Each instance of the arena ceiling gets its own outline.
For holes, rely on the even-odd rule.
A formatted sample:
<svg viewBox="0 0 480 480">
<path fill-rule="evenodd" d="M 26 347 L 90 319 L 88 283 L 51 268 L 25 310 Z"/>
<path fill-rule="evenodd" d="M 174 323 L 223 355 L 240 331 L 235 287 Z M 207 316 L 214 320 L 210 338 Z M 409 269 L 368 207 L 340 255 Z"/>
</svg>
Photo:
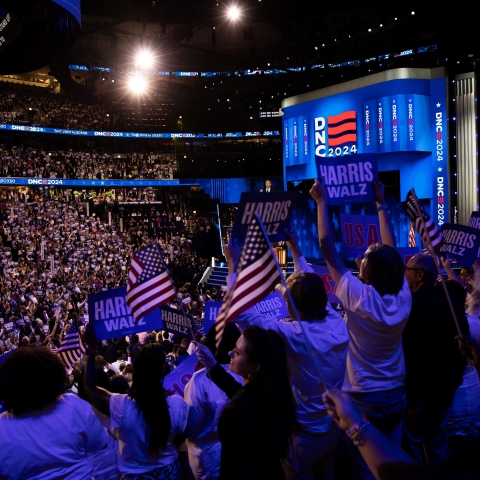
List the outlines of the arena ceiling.
<svg viewBox="0 0 480 480">
<path fill-rule="evenodd" d="M 82 0 L 82 22 L 81 37 L 68 53 L 80 62 L 124 65 L 131 61 L 132 52 L 143 46 L 154 50 L 158 57 L 158 68 L 168 70 L 227 70 L 247 68 L 278 68 L 368 58 L 384 53 L 401 51 L 435 43 L 442 54 L 465 56 L 478 54 L 478 19 L 480 15 L 480 2 L 474 0 L 440 1 L 435 2 L 403 0 L 391 2 L 372 0 L 367 2 L 308 0 L 240 0 L 238 2 L 207 0 Z M 241 15 L 236 22 L 228 20 L 226 13 L 230 5 L 237 5 Z"/>
</svg>

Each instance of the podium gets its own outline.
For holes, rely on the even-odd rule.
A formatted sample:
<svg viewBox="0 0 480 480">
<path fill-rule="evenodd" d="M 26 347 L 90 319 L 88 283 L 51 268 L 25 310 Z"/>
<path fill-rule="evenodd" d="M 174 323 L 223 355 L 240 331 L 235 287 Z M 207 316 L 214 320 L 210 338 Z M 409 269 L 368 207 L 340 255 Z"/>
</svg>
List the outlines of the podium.
<svg viewBox="0 0 480 480">
<path fill-rule="evenodd" d="M 287 249 L 280 247 L 274 247 L 273 249 L 278 261 L 278 262 L 281 266 L 285 266 L 287 263 Z"/>
</svg>

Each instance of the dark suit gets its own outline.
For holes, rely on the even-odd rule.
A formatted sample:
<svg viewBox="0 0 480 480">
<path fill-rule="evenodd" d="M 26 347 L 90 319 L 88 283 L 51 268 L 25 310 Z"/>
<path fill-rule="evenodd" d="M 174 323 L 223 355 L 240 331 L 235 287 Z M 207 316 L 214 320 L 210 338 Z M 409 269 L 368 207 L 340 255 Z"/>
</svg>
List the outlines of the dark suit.
<svg viewBox="0 0 480 480">
<path fill-rule="evenodd" d="M 442 285 L 423 284 L 420 289 L 412 294 L 412 309 L 403 333 L 403 348 L 405 357 L 407 404 L 410 411 L 406 419 L 404 428 L 405 436 L 405 445 L 410 453 L 418 459 L 421 455 L 421 444 L 423 442 L 430 462 L 440 463 L 446 445 L 445 424 L 448 418 L 447 413 L 456 390 L 462 382 L 467 362 L 460 352 L 455 338 L 458 334 Z M 462 300 L 452 295 L 451 299 L 462 332 L 469 335 L 469 328 Z M 415 434 L 420 424 L 425 429 L 422 437 Z"/>
</svg>

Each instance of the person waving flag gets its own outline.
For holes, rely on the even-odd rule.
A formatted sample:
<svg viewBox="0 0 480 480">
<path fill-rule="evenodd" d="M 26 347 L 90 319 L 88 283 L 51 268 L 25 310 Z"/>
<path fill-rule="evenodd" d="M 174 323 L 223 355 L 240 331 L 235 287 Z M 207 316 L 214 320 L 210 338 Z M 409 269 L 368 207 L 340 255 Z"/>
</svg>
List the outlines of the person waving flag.
<svg viewBox="0 0 480 480">
<path fill-rule="evenodd" d="M 145 315 L 176 297 L 176 293 L 157 243 L 154 242 L 141 248 L 133 254 L 131 262 L 126 293 L 126 302 L 130 309 L 136 325 Z"/>
</svg>

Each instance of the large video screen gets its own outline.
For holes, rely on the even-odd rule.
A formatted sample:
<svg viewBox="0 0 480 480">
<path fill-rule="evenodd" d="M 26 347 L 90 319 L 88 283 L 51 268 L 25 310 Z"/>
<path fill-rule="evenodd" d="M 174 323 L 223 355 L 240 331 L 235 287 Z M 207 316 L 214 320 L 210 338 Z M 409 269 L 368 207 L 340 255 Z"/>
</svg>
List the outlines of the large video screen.
<svg viewBox="0 0 480 480">
<path fill-rule="evenodd" d="M 317 176 L 315 157 L 337 157 L 362 153 L 377 153 L 379 171 L 399 170 L 400 174 L 400 196 L 405 201 L 408 190 L 414 187 L 419 199 L 431 199 L 432 218 L 440 225 L 448 221 L 448 146 L 446 104 L 446 77 L 430 79 L 404 79 L 392 80 L 288 106 L 283 109 L 282 128 L 283 155 L 285 181 L 312 179 Z M 298 102 L 306 97 L 299 96 Z"/>
</svg>

